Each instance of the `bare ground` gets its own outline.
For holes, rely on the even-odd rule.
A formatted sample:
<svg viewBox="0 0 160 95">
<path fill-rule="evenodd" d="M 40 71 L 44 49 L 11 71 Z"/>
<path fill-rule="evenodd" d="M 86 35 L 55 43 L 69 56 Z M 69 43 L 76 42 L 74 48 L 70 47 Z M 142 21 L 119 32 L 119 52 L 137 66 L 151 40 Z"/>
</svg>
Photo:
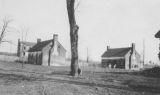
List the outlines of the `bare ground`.
<svg viewBox="0 0 160 95">
<path fill-rule="evenodd" d="M 21 64 L 14 62 L 0 62 L 0 95 L 160 95 L 160 78 L 147 77 L 140 74 L 129 71 L 123 70 L 104 69 L 100 68 L 90 67 L 83 67 L 83 72 L 82 76 L 76 77 L 69 76 L 69 67 L 49 67 L 33 65 L 25 64 L 24 68 L 22 70 Z"/>
</svg>

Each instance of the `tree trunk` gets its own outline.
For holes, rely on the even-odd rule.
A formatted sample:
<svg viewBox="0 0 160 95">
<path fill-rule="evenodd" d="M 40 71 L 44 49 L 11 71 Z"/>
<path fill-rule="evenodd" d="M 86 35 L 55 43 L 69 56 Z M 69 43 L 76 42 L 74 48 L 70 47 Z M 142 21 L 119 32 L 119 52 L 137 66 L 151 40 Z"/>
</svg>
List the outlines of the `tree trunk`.
<svg viewBox="0 0 160 95">
<path fill-rule="evenodd" d="M 73 76 L 79 75 L 78 74 L 78 67 L 79 69 L 78 60 L 78 32 L 79 28 L 77 24 L 76 25 L 75 17 L 75 13 L 74 6 L 75 0 L 67 0 L 67 8 L 69 21 L 70 27 L 70 35 L 71 49 L 71 70 L 70 74 Z"/>
</svg>

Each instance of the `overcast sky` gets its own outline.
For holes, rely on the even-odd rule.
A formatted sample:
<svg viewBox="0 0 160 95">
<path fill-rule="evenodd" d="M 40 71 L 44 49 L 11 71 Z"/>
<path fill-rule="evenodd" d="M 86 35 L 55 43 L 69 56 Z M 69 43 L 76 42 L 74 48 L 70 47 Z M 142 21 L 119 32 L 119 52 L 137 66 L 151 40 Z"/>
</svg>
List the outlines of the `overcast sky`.
<svg viewBox="0 0 160 95">
<path fill-rule="evenodd" d="M 80 4 L 76 12 L 76 16 L 77 22 L 80 28 L 79 33 L 79 54 L 80 58 L 85 59 L 87 52 L 88 47 L 90 57 L 92 60 L 96 60 L 100 61 L 101 56 L 106 49 L 107 44 L 112 48 L 127 47 L 131 46 L 131 43 L 136 43 L 136 48 L 139 53 L 142 54 L 143 48 L 143 38 L 145 41 L 145 51 L 146 60 L 151 60 L 156 61 L 158 60 L 157 56 L 158 52 L 159 39 L 154 38 L 155 33 L 160 29 L 160 0 L 81 0 Z M 51 39 L 54 33 L 59 34 L 59 40 L 66 49 L 70 54 L 70 46 L 68 17 L 66 7 L 66 0 L 0 0 L 0 18 L 1 20 L 6 16 L 13 19 L 13 20 L 10 26 L 16 29 L 24 26 L 28 28 L 29 30 L 27 38 L 27 41 L 31 41 L 36 42 L 37 37 L 43 40 Z M 0 46 L 0 51 L 7 51 L 16 52 L 16 46 L 10 45 L 6 43 Z M 6 39 L 12 40 L 17 45 L 17 40 L 21 35 L 15 32 L 7 34 Z"/>
</svg>

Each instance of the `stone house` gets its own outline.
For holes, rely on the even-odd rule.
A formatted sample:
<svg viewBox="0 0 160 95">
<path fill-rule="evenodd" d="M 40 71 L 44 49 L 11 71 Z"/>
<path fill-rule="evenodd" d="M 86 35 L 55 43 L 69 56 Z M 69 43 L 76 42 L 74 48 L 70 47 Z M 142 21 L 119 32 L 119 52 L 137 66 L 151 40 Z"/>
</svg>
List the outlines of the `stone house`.
<svg viewBox="0 0 160 95">
<path fill-rule="evenodd" d="M 28 60 L 28 50 L 33 47 L 36 43 L 32 42 L 20 41 L 20 39 L 18 39 L 17 53 L 17 56 L 21 58 L 20 59 L 21 62 L 23 57 L 25 62 L 26 61 Z"/>
<path fill-rule="evenodd" d="M 58 39 L 58 35 L 56 34 L 54 34 L 53 37 L 54 38 L 49 40 L 43 41 L 42 42 L 39 38 L 37 41 L 37 44 L 35 45 L 30 49 L 29 48 L 28 62 L 31 64 L 41 65 L 50 66 L 54 66 L 56 62 L 57 63 L 64 63 L 65 61 L 66 49 L 59 43 Z"/>
<path fill-rule="evenodd" d="M 111 47 L 107 46 L 107 51 L 105 51 L 101 57 L 101 63 L 103 67 L 117 68 L 126 69 L 130 69 L 134 70 L 142 68 L 142 64 L 140 58 L 140 54 L 136 51 L 135 46 L 135 45 L 136 44 L 132 43 L 131 47 L 119 48 L 109 48 Z"/>
</svg>

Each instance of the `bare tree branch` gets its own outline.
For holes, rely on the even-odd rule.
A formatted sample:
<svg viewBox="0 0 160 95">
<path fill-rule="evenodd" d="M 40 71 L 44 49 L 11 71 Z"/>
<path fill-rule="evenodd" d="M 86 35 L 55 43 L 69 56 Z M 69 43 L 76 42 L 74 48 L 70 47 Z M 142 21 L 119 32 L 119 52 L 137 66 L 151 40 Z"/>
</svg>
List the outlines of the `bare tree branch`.
<svg viewBox="0 0 160 95">
<path fill-rule="evenodd" d="M 21 26 L 17 29 L 18 28 L 15 28 L 11 29 L 15 31 L 14 32 L 18 33 L 20 37 L 21 40 L 23 41 L 27 41 L 27 38 L 29 30 L 30 30 L 28 26 L 23 25 Z"/>
<path fill-rule="evenodd" d="M 20 26 L 20 30 L 19 31 L 21 35 L 22 39 L 22 41 L 26 41 L 27 40 L 27 36 L 29 31 L 29 27 L 28 27 L 24 25 L 22 26 Z"/>
<path fill-rule="evenodd" d="M 74 9 L 75 12 L 79 6 L 81 2 L 81 0 L 78 0 L 80 1 L 76 1 L 78 2 Z"/>
<path fill-rule="evenodd" d="M 2 21 L 4 22 L 2 22 L 3 24 L 0 34 L 0 44 L 5 41 L 3 41 L 3 40 L 7 31 L 8 27 L 9 24 L 12 20 L 5 17 Z"/>
</svg>

